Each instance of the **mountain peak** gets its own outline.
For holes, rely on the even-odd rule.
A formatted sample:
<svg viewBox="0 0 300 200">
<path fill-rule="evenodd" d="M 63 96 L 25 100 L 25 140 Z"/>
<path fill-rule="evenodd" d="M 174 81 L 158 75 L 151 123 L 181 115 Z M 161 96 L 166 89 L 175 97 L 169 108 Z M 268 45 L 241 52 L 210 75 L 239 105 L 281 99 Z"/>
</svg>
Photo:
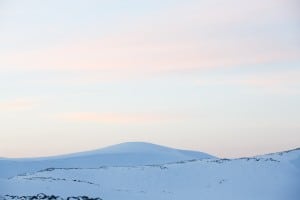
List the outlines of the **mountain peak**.
<svg viewBox="0 0 300 200">
<path fill-rule="evenodd" d="M 58 156 L 40 158 L 14 159 L 8 159 L 0 160 L 0 177 L 3 176 L 7 177 L 30 171 L 36 171 L 44 169 L 50 166 L 54 168 L 96 168 L 100 166 L 135 166 L 159 164 L 163 164 L 196 159 L 204 159 L 215 158 L 208 154 L 200 152 L 176 149 L 145 142 L 126 142 L 95 150 L 70 154 Z M 17 162 L 20 168 L 11 169 L 10 164 L 12 161 Z"/>
<path fill-rule="evenodd" d="M 159 157 L 163 156 L 170 157 L 168 156 L 174 157 L 178 157 L 177 159 L 185 160 L 190 159 L 196 159 L 213 158 L 215 157 L 205 153 L 196 151 L 182 150 L 173 148 L 152 143 L 139 141 L 135 141 L 133 142 L 126 142 L 113 145 L 98 149 L 89 151 L 82 152 L 66 155 L 55 157 L 58 158 L 66 158 L 75 157 L 103 155 L 114 155 L 112 154 L 118 155 L 122 154 L 128 156 L 136 155 L 147 156 Z"/>
<path fill-rule="evenodd" d="M 136 141 L 137 142 L 126 142 L 109 146 L 104 148 L 100 149 L 101 152 L 122 153 L 133 153 L 152 152 L 160 152 L 173 150 L 175 149 L 171 148 L 165 146 L 154 144 L 153 143 Z"/>
</svg>

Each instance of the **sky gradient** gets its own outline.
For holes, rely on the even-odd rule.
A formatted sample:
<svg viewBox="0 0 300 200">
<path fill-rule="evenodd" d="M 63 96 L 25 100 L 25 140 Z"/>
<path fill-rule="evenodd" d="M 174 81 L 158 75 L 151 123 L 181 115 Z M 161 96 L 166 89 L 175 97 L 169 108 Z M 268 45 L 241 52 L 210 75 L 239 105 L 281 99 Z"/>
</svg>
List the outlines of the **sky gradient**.
<svg viewBox="0 0 300 200">
<path fill-rule="evenodd" d="M 54 155 L 100 148 L 112 144 L 130 141 L 146 141 L 168 146 L 202 151 L 222 157 L 232 157 L 247 156 L 295 148 L 300 146 L 300 6 L 296 0 L 255 0 L 246 2 L 234 0 L 225 1 L 219 0 L 208 1 L 184 0 L 144 1 L 133 0 L 43 1 L 32 0 L 26 1 L 0 0 L 0 157 L 25 157 Z"/>
</svg>

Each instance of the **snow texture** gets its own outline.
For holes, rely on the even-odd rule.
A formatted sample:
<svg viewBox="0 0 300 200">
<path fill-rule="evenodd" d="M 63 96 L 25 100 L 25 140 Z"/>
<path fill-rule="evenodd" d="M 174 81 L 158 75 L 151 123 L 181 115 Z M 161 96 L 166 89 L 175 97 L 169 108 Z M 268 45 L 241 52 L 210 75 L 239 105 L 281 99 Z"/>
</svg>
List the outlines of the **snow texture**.
<svg viewBox="0 0 300 200">
<path fill-rule="evenodd" d="M 201 152 L 197 152 L 178 150 L 147 143 L 124 143 L 99 150 L 56 157 L 32 159 L 0 159 L 1 170 L 0 183 L 0 199 L 28 199 L 32 200 L 40 194 L 44 194 L 48 197 L 57 197 L 53 199 L 91 199 L 96 198 L 106 200 L 113 200 L 122 199 L 127 200 L 150 199 L 165 200 L 170 199 L 175 200 L 179 199 L 234 200 L 300 200 L 300 149 L 254 157 L 234 159 L 220 159 Z"/>
</svg>

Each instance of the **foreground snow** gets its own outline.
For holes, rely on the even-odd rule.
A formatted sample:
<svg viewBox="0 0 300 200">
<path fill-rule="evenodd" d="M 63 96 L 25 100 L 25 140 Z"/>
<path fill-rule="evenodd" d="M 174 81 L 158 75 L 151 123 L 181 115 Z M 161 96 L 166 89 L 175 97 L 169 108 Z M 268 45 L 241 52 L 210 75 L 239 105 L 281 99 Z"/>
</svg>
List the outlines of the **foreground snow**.
<svg viewBox="0 0 300 200">
<path fill-rule="evenodd" d="M 87 196 L 90 198 L 100 198 L 104 200 L 131 199 L 129 200 L 140 199 L 204 199 L 209 200 L 216 199 L 245 200 L 249 199 L 253 200 L 257 199 L 266 200 L 299 200 L 300 194 L 300 149 L 250 158 L 231 159 L 233 160 L 213 158 L 206 154 L 209 158 L 199 159 L 199 158 L 149 165 L 131 165 L 125 166 L 119 165 L 113 166 L 109 165 L 85 168 L 86 167 L 72 167 L 54 168 L 50 165 L 45 169 L 8 178 L 2 177 L 0 180 L 0 195 L 7 199 L 12 198 L 4 195 L 29 196 L 33 196 L 42 193 L 49 195 L 55 195 L 64 198 L 75 196 Z M 137 153 L 138 149 L 129 147 L 115 146 L 114 148 L 106 150 L 106 153 L 119 154 L 127 149 L 132 149 L 131 153 Z M 144 144 L 137 144 L 133 147 L 140 145 L 141 151 L 153 154 L 155 151 L 157 155 L 171 149 L 158 147 L 148 149 L 143 151 Z M 188 155 L 198 156 L 203 154 L 197 154 L 194 152 Z M 82 165 L 78 160 L 78 166 Z M 85 154 L 81 154 L 84 159 Z M 131 152 L 127 151 L 126 154 Z"/>
</svg>

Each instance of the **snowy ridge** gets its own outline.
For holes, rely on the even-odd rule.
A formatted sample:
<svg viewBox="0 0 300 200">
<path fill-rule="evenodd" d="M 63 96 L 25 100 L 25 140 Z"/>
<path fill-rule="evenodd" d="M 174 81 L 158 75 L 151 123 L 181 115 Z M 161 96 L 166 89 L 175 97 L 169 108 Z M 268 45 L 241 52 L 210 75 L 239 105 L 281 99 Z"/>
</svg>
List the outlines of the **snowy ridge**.
<svg viewBox="0 0 300 200">
<path fill-rule="evenodd" d="M 157 164 L 133 165 L 124 166 L 120 165 L 113 165 L 99 166 L 90 168 L 80 167 L 69 167 L 57 168 L 49 166 L 40 170 L 15 176 L 10 178 L 0 178 L 0 194 L 5 199 L 9 199 L 7 195 L 15 196 L 15 199 L 32 196 L 43 193 L 49 196 L 53 195 L 66 199 L 70 197 L 80 197 L 97 198 L 105 200 L 125 199 L 123 200 L 154 199 L 162 200 L 169 199 L 196 199 L 217 200 L 222 199 L 229 200 L 299 200 L 300 192 L 300 149 L 259 156 L 234 159 L 220 159 L 212 157 L 206 159 L 198 158 L 183 160 L 179 160 Z M 142 145 L 141 149 L 142 155 L 154 151 L 149 149 L 141 144 L 137 145 L 133 148 L 128 149 L 127 145 L 116 146 L 111 149 L 107 148 L 106 150 L 114 155 L 125 152 L 126 154 L 135 153 L 139 149 L 135 149 L 138 145 Z M 155 148 L 157 155 L 164 152 L 165 147 L 159 148 Z"/>
</svg>

